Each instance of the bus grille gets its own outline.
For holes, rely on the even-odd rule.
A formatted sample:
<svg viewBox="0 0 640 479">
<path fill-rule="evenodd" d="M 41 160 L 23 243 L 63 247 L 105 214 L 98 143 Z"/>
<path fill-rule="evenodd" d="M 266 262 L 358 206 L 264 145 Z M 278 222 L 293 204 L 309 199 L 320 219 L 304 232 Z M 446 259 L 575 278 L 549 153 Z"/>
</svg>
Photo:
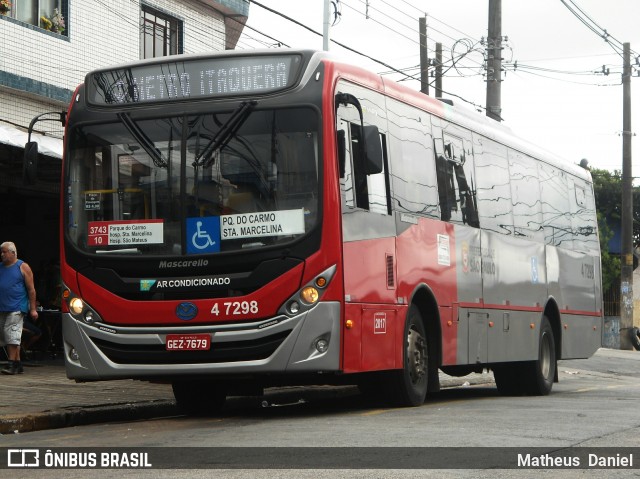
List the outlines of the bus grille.
<svg viewBox="0 0 640 479">
<path fill-rule="evenodd" d="M 121 344 L 95 338 L 91 339 L 101 351 L 113 362 L 119 364 L 180 364 L 233 362 L 262 360 L 267 358 L 275 352 L 291 331 L 287 330 L 276 334 L 253 340 L 229 342 L 212 343 L 209 351 L 167 351 L 164 345 L 149 345 Z"/>
</svg>

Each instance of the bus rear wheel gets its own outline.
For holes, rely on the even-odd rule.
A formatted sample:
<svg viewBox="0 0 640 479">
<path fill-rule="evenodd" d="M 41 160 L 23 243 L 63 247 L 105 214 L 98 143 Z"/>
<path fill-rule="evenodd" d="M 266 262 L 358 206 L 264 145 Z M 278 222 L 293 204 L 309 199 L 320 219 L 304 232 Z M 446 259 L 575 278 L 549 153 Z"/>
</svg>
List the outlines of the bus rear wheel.
<svg viewBox="0 0 640 479">
<path fill-rule="evenodd" d="M 556 367 L 556 356 L 554 336 L 552 327 L 547 317 L 543 316 L 540 331 L 538 360 L 527 364 L 528 372 L 525 376 L 525 393 L 532 395 L 548 395 L 551 391 L 555 377 Z"/>
<path fill-rule="evenodd" d="M 416 305 L 411 305 L 407 314 L 404 337 L 404 346 L 403 362 L 404 366 L 402 370 L 392 371 L 389 379 L 388 390 L 392 401 L 398 406 L 418 406 L 425 402 L 428 385 L 429 351 L 427 336 L 422 318 L 419 310 Z"/>
<path fill-rule="evenodd" d="M 214 415 L 220 412 L 226 401 L 227 392 L 225 386 L 212 381 L 191 379 L 189 380 L 179 380 L 172 382 L 172 387 L 177 406 L 183 412 L 190 415 L 196 415 L 200 416 L 209 415 Z"/>
<path fill-rule="evenodd" d="M 538 360 L 516 363 L 509 363 L 493 367 L 494 377 L 498 391 L 503 395 L 548 395 L 552 388 L 555 376 L 556 366 L 556 354 L 553 330 L 547 316 L 543 316 L 541 324 L 538 349 Z"/>
</svg>

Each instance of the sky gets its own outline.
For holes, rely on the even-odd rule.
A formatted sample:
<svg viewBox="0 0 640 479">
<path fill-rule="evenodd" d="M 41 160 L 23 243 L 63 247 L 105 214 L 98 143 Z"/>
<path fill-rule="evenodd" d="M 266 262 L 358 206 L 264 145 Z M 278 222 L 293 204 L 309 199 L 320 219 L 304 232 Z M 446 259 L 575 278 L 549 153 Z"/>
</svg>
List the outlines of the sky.
<svg viewBox="0 0 640 479">
<path fill-rule="evenodd" d="M 503 123 L 520 136 L 574 163 L 586 157 L 591 167 L 613 171 L 622 169 L 623 92 L 622 81 L 622 43 L 630 43 L 634 76 L 631 80 L 632 133 L 639 134 L 632 139 L 633 175 L 640 178 L 640 78 L 640 20 L 640 0 L 502 0 L 502 35 L 508 37 L 505 43 L 501 102 Z M 419 78 L 419 18 L 426 16 L 429 57 L 433 59 L 436 41 L 442 43 L 446 74 L 443 79 L 444 97 L 453 99 L 456 104 L 485 113 L 486 89 L 482 40 L 487 37 L 488 0 L 338 0 L 339 19 L 330 29 L 331 39 L 351 48 L 355 53 L 332 42 L 329 50 L 341 58 L 383 74 L 416 90 L 420 90 L 420 82 L 409 77 Z M 259 0 L 250 4 L 249 18 L 236 48 L 244 49 L 282 46 L 323 50 L 323 38 L 267 9 L 280 13 L 319 33 L 323 31 L 324 0 Z"/>
</svg>

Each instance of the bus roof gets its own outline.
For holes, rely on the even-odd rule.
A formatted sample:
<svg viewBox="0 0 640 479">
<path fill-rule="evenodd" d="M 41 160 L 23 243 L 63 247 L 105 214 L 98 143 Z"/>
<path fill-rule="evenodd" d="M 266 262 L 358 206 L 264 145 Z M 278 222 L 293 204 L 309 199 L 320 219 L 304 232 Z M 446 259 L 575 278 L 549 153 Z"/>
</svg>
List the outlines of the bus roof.
<svg viewBox="0 0 640 479">
<path fill-rule="evenodd" d="M 316 61 L 323 61 L 332 63 L 338 77 L 367 86 L 379 85 L 378 90 L 393 98 L 471 130 L 523 153 L 538 159 L 591 182 L 591 175 L 588 170 L 563 158 L 556 154 L 544 148 L 529 141 L 513 132 L 508 126 L 470 109 L 461 107 L 453 102 L 432 97 L 362 68 L 347 63 L 325 52 L 320 52 Z"/>
<path fill-rule="evenodd" d="M 307 49 L 275 48 L 277 49 L 231 50 L 206 54 L 183 54 L 132 62 L 92 71 L 87 74 L 85 82 L 89 86 L 99 75 L 102 83 L 107 73 L 114 79 L 123 71 L 129 72 L 162 65 L 174 65 L 182 62 L 200 64 L 208 60 L 249 58 L 254 57 L 276 57 L 290 55 L 299 55 L 301 59 L 299 70 L 291 72 L 297 83 L 307 78 L 317 67 L 320 62 L 331 64 L 334 77 L 344 79 L 378 91 L 398 100 L 475 132 L 568 172 L 591 182 L 591 175 L 587 170 L 517 135 L 507 126 L 475 111 L 424 94 L 401 84 L 385 78 L 364 68 L 349 63 L 334 53 Z"/>
</svg>

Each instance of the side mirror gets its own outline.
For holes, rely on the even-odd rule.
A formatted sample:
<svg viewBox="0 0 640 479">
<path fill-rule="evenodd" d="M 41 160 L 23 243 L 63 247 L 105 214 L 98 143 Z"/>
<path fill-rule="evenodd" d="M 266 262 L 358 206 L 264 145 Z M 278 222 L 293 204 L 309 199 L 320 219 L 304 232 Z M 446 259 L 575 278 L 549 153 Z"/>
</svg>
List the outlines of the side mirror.
<svg viewBox="0 0 640 479">
<path fill-rule="evenodd" d="M 35 116 L 31 121 L 28 128 L 28 141 L 25 145 L 23 164 L 23 183 L 26 185 L 31 185 L 35 183 L 37 176 L 38 148 L 38 142 L 31 142 L 31 137 L 35 124 L 39 121 L 57 121 L 61 123 L 63 127 L 66 125 L 66 119 L 67 113 L 63 111 L 64 112 L 48 112 Z M 57 118 L 41 118 L 47 115 L 53 115 L 51 114 L 57 115 Z"/>
<path fill-rule="evenodd" d="M 366 175 L 382 173 L 383 169 L 383 159 L 380 135 L 377 127 L 373 125 L 364 126 L 363 111 L 359 101 L 354 95 L 347 93 L 337 93 L 335 98 L 336 102 L 336 110 L 340 104 L 346 105 L 351 104 L 358 110 L 360 121 L 364 154 L 364 169 Z M 339 154 L 345 155 L 345 148 L 341 147 L 340 142 L 345 142 L 344 133 L 342 140 L 338 132 Z M 341 177 L 344 176 L 344 160 L 339 156 Z"/>
<path fill-rule="evenodd" d="M 37 176 L 38 148 L 38 142 L 26 142 L 24 153 L 23 166 L 23 183 L 26 185 L 31 185 L 35 183 Z"/>
<path fill-rule="evenodd" d="M 383 158 L 381 142 L 378 128 L 372 125 L 364 126 L 364 135 L 366 152 L 365 153 L 365 166 L 366 174 L 377 174 L 383 172 Z"/>
</svg>

